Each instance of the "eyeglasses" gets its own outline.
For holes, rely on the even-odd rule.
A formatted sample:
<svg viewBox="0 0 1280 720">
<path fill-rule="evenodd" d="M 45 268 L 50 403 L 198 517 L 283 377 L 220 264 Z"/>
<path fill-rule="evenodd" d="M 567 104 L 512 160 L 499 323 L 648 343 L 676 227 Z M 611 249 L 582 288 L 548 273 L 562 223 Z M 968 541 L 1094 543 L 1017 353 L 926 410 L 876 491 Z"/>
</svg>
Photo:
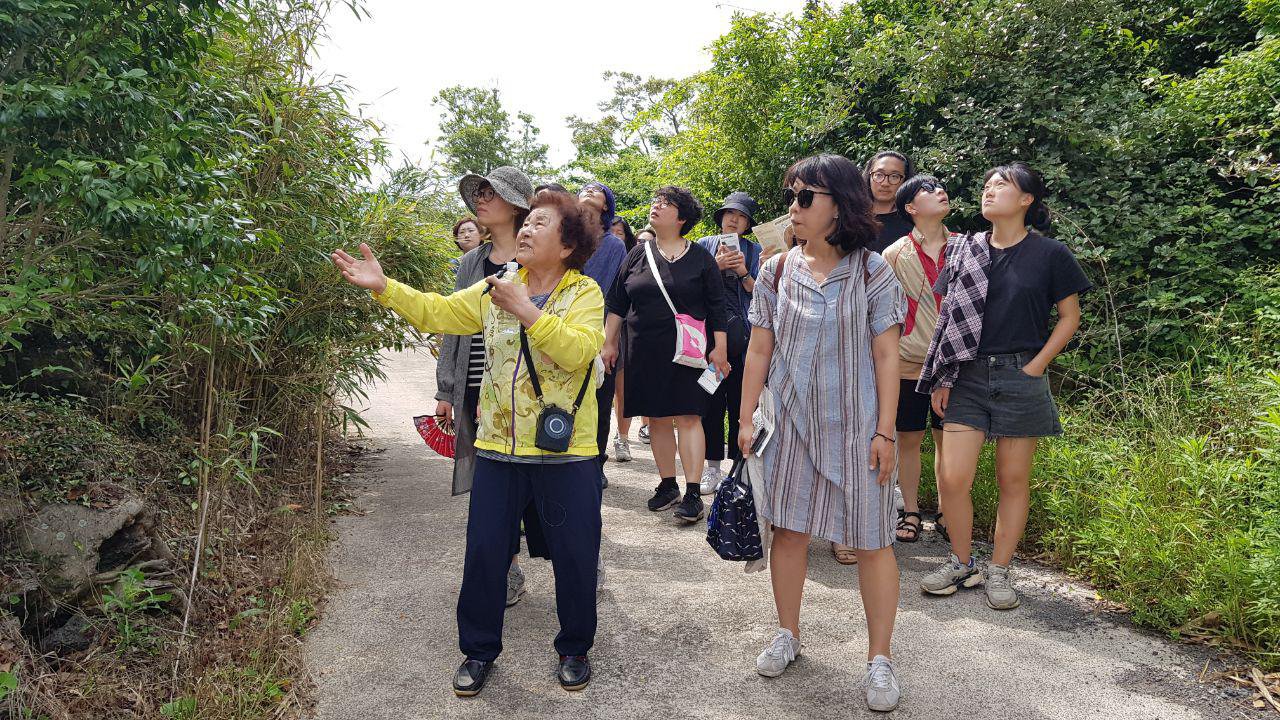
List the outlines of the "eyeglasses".
<svg viewBox="0 0 1280 720">
<path fill-rule="evenodd" d="M 655 209 L 660 209 L 668 207 L 671 207 L 675 204 L 670 200 L 664 197 L 656 197 L 651 200 L 651 207 Z"/>
<path fill-rule="evenodd" d="M 939 190 L 946 192 L 945 186 L 939 182 L 928 181 L 921 183 L 917 192 L 933 193 Z"/>
<path fill-rule="evenodd" d="M 492 200 L 496 196 L 496 192 L 491 185 L 483 185 L 476 188 L 472 193 L 472 200 L 475 202 L 487 202 Z"/>
<path fill-rule="evenodd" d="M 801 208 L 810 208 L 816 194 L 820 194 L 834 197 L 832 193 L 823 191 L 817 191 L 806 188 L 797 192 L 791 188 L 785 188 L 783 191 L 783 200 L 784 206 L 790 206 L 793 202 L 798 200 L 798 203 Z"/>
<path fill-rule="evenodd" d="M 870 175 L 873 181 L 895 185 L 900 183 L 904 180 L 904 175 L 900 173 L 887 173 L 880 171 L 873 171 Z"/>
<path fill-rule="evenodd" d="M 585 195 L 601 193 L 602 192 L 597 186 L 589 185 L 582 188 L 579 192 L 579 197 L 585 196 Z"/>
</svg>

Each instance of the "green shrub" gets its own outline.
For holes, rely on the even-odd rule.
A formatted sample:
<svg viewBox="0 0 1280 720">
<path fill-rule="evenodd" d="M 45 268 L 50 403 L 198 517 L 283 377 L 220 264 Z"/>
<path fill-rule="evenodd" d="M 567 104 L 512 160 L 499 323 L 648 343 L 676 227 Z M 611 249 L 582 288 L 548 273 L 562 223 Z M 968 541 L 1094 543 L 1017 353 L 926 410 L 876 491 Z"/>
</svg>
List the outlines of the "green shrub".
<svg viewBox="0 0 1280 720">
<path fill-rule="evenodd" d="M 46 502 L 90 501 L 90 487 L 100 483 L 130 483 L 154 478 L 166 468 L 176 471 L 173 456 L 157 444 L 147 447 L 103 424 L 92 410 L 65 401 L 7 398 L 0 395 L 0 482 Z"/>
</svg>

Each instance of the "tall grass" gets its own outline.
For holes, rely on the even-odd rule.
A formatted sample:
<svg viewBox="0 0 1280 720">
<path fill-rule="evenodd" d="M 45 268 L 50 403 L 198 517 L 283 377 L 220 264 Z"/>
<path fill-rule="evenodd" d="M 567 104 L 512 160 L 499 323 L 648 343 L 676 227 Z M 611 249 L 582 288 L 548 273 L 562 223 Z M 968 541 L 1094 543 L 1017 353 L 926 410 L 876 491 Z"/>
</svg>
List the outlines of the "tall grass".
<svg viewBox="0 0 1280 720">
<path fill-rule="evenodd" d="M 1203 341 L 1182 360 L 1128 367 L 1123 376 L 1076 368 L 1064 357 L 1066 389 L 1058 395 L 1065 436 L 1042 441 L 1033 466 L 1030 516 L 1023 550 L 1049 556 L 1071 573 L 1090 581 L 1104 597 L 1128 608 L 1135 622 L 1178 635 L 1206 638 L 1241 648 L 1267 667 L 1280 667 L 1280 274 L 1270 267 L 1240 273 L 1240 294 L 1228 306 L 1203 318 Z M 973 492 L 976 535 L 991 537 L 994 530 L 998 493 L 990 445 L 981 455 Z M 928 457 L 921 500 L 931 503 L 937 496 Z"/>
</svg>

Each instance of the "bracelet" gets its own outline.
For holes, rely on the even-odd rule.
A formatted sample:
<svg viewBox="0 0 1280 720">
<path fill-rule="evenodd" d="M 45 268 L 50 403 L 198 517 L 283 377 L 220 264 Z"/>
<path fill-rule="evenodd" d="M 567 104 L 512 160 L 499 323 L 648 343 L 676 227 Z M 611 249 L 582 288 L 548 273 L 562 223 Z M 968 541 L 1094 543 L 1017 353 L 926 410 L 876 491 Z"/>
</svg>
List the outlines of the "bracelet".
<svg viewBox="0 0 1280 720">
<path fill-rule="evenodd" d="M 890 442 L 891 443 L 896 444 L 896 440 L 884 434 L 879 432 L 875 432 L 873 437 L 880 437 Z"/>
</svg>

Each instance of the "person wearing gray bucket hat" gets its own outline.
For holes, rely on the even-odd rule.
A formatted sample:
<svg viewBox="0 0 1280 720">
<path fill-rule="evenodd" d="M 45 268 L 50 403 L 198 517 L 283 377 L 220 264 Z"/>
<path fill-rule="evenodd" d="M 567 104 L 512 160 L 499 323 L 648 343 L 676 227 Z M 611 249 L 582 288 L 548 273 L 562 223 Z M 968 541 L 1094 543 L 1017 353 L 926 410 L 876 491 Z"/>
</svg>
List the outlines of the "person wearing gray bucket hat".
<svg viewBox="0 0 1280 720">
<path fill-rule="evenodd" d="M 458 188 L 463 201 L 473 212 L 477 212 L 477 193 L 488 194 L 485 190 L 486 186 L 508 203 L 525 211 L 529 211 L 529 202 L 533 194 L 533 186 L 531 180 L 522 171 L 510 166 L 500 166 L 490 171 L 488 175 L 469 174 L 462 177 L 459 182 Z"/>
<path fill-rule="evenodd" d="M 496 273 L 507 261 L 514 261 L 518 246 L 516 235 L 529 212 L 532 183 L 524 173 L 513 167 L 506 166 L 493 169 L 487 176 L 468 174 L 460 180 L 458 187 L 461 198 L 489 233 L 489 241 L 465 253 L 459 260 L 454 290 L 462 290 Z M 486 357 L 482 332 L 470 336 L 444 335 L 436 371 L 436 416 L 439 421 L 453 426 L 455 433 L 455 452 L 452 491 L 455 496 L 470 491 L 477 462 L 477 451 L 474 445 L 478 429 L 476 417 Z M 525 540 L 531 557 L 551 558 L 535 504 L 530 504 L 524 515 Z M 506 604 L 510 606 L 518 603 L 525 592 L 525 576 L 519 562 L 520 542 L 518 534 L 511 550 L 513 558 L 509 568 Z"/>
</svg>

